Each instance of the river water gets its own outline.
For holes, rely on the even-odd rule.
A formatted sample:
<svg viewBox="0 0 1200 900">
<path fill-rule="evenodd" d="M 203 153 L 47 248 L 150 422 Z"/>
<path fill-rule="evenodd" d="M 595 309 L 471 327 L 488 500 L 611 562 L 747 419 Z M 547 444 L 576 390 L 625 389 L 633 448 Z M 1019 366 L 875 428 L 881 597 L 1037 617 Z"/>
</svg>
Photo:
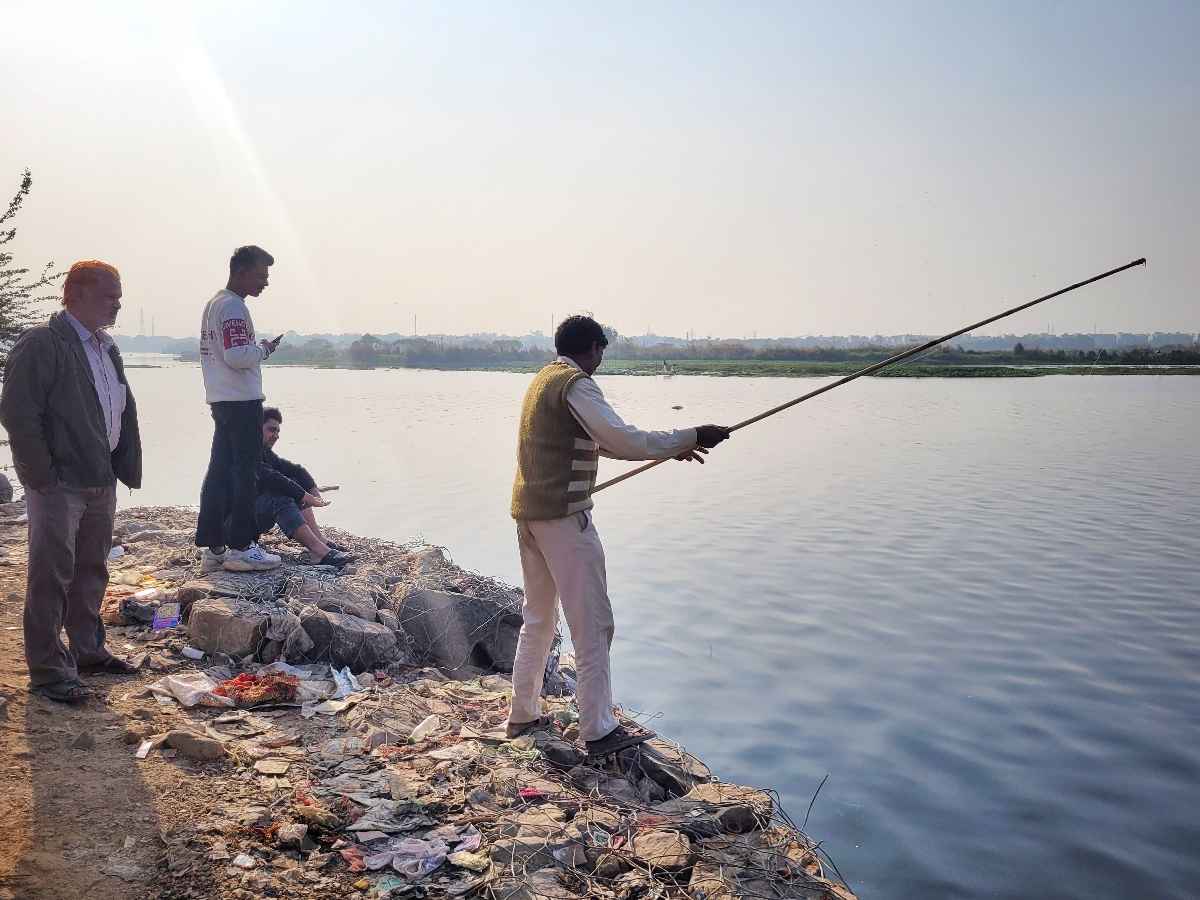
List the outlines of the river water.
<svg viewBox="0 0 1200 900">
<path fill-rule="evenodd" d="M 797 822 L 825 774 L 829 775 L 807 823 L 862 898 L 1196 898 L 1200 893 L 1200 540 L 1196 511 L 1200 500 L 1200 378 L 1063 376 L 1026 379 L 864 379 L 734 435 L 701 466 L 671 462 L 597 496 L 595 521 L 605 542 L 616 621 L 613 682 L 620 702 L 658 717 L 652 724 L 705 759 L 724 780 L 777 788 Z M 286 411 L 279 451 L 340 488 L 323 520 L 359 533 L 404 540 L 419 536 L 449 548 L 459 564 L 519 584 L 519 568 L 508 507 L 518 407 L 528 376 L 498 373 L 271 369 L 265 373 L 269 400 Z M 212 434 L 195 365 L 131 370 L 146 446 L 146 487 L 121 504 L 195 504 Z M 619 410 L 645 428 L 736 421 L 818 386 L 822 379 L 610 377 L 600 383 Z M 629 466 L 603 460 L 601 479 Z"/>
</svg>

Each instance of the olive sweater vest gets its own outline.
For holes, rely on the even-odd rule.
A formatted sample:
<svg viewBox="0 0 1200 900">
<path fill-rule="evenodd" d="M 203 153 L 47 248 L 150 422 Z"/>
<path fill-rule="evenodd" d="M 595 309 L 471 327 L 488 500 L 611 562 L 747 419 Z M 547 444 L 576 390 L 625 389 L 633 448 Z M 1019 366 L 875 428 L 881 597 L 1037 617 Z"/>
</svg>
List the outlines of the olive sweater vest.
<svg viewBox="0 0 1200 900">
<path fill-rule="evenodd" d="M 573 367 L 555 360 L 536 374 L 525 395 L 519 429 L 516 472 L 512 495 L 511 514 L 514 519 L 524 521 L 562 518 L 593 507 L 591 496 L 598 470 L 599 447 L 572 415 L 566 399 L 567 390 L 578 380 L 589 376 Z"/>
</svg>

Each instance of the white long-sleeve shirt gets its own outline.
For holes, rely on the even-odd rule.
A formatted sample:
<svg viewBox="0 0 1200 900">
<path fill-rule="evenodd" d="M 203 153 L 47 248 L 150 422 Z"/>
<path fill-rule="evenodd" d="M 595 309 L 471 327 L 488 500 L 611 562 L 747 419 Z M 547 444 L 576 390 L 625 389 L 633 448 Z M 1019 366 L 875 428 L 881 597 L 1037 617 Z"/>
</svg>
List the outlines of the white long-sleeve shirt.
<svg viewBox="0 0 1200 900">
<path fill-rule="evenodd" d="M 651 460 L 671 458 L 694 448 L 697 442 L 696 428 L 687 428 L 670 431 L 643 431 L 625 422 L 607 401 L 595 380 L 589 377 L 576 380 L 567 391 L 566 401 L 574 417 L 599 446 L 601 455 L 610 458 L 628 460 Z M 559 356 L 556 361 L 580 369 L 577 363 L 569 357 Z"/>
<path fill-rule="evenodd" d="M 92 371 L 94 386 L 106 426 L 110 450 L 115 450 L 120 440 L 123 414 L 127 403 L 127 388 L 121 383 L 110 354 L 113 339 L 101 329 L 90 331 L 69 311 L 64 310 L 66 318 L 79 336 Z"/>
<path fill-rule="evenodd" d="M 207 303 L 202 318 L 200 345 L 200 357 L 207 402 L 249 401 L 266 399 L 262 388 L 261 363 L 265 357 L 263 350 L 256 340 L 253 322 L 244 299 L 231 291 L 223 288 Z"/>
</svg>

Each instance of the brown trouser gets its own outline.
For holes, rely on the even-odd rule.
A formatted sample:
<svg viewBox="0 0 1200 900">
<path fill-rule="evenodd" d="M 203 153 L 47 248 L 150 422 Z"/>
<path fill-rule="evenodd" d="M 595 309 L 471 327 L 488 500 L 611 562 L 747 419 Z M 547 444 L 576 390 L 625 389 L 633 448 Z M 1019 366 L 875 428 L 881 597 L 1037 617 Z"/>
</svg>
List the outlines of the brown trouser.
<svg viewBox="0 0 1200 900">
<path fill-rule="evenodd" d="M 99 612 L 108 580 L 107 556 L 110 551 L 115 510 L 115 485 L 97 488 L 74 488 L 61 485 L 41 491 L 26 491 L 29 536 L 28 579 L 24 617 L 25 654 L 33 687 L 78 680 L 78 666 L 102 663 L 111 655 L 105 647 L 105 631 Z M 63 643 L 59 632 L 65 627 L 70 643 L 70 651 Z"/>
</svg>

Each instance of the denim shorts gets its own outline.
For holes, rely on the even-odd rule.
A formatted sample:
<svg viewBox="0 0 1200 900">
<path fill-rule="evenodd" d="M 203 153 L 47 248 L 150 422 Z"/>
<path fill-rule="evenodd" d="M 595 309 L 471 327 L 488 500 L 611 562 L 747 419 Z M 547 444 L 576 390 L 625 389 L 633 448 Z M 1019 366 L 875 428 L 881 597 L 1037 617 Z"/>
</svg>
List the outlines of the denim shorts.
<svg viewBox="0 0 1200 900">
<path fill-rule="evenodd" d="M 270 494 L 263 494 L 256 497 L 256 518 L 260 533 L 267 533 L 277 523 L 285 535 L 292 538 L 305 522 L 296 501 L 287 496 Z"/>
</svg>

